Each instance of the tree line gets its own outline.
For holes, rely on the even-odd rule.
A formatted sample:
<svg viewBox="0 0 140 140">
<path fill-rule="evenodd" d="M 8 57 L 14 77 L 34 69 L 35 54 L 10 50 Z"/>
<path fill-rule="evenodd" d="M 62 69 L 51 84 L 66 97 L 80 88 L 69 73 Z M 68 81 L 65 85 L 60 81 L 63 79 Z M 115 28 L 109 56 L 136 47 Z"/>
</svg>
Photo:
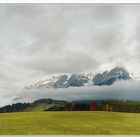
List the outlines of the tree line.
<svg viewBox="0 0 140 140">
<path fill-rule="evenodd" d="M 103 100 L 91 101 L 84 103 L 86 102 L 79 102 L 81 101 L 74 102 L 58 101 L 44 100 L 40 100 L 32 103 L 18 103 L 10 105 L 5 106 L 0 108 L 0 111 L 1 113 L 6 112 L 19 112 L 28 111 L 32 111 L 32 108 L 39 105 L 39 104 L 43 104 L 42 103 L 47 105 L 51 104 L 51 106 L 46 109 L 42 110 L 45 111 L 102 111 L 119 112 L 125 112 L 140 113 L 140 103 L 139 101 L 123 100 Z"/>
</svg>

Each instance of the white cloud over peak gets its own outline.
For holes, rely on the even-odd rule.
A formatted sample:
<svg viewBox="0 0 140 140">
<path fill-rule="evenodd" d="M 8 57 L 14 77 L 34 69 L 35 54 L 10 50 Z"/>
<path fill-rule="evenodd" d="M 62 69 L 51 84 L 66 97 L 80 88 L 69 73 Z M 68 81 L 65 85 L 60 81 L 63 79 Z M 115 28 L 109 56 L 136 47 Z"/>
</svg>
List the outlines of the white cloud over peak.
<svg viewBox="0 0 140 140">
<path fill-rule="evenodd" d="M 15 93 L 31 83 L 45 77 L 50 74 L 66 73 L 83 72 L 87 71 L 94 72 L 101 70 L 107 69 L 112 66 L 123 63 L 129 71 L 140 72 L 140 39 L 139 41 L 140 35 L 140 6 L 123 5 L 125 6 L 109 5 L 103 6 L 94 4 L 89 6 L 85 5 L 79 6 L 61 5 L 1 5 L 0 8 L 0 64 L 0 92 L 1 96 L 5 96 Z"/>
</svg>

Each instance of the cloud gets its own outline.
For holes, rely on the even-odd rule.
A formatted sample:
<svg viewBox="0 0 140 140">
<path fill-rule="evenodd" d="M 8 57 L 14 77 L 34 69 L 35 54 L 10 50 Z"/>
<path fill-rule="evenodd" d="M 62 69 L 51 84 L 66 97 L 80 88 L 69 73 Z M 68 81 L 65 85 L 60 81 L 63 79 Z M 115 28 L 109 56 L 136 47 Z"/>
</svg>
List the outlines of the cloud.
<svg viewBox="0 0 140 140">
<path fill-rule="evenodd" d="M 70 73 L 83 72 L 83 71 L 88 69 L 89 70 L 98 65 L 97 62 L 86 53 L 82 51 L 76 52 L 69 51 L 62 55 L 58 56 L 45 56 L 45 55 L 37 57 L 27 60 L 27 63 L 26 61 L 25 66 L 30 68 L 46 72 L 47 73 Z M 42 54 L 44 54 L 43 51 Z"/>
<path fill-rule="evenodd" d="M 139 30 L 140 10 L 139 6 L 123 6 L 115 5 L 99 6 L 94 4 L 89 6 L 65 6 L 55 5 L 51 6 L 47 5 L 0 5 L 0 24 L 1 28 L 0 35 L 0 67 L 1 65 L 0 74 L 0 93 L 1 97 L 11 94 L 12 95 L 21 90 L 24 86 L 28 86 L 34 82 L 45 78 L 49 75 L 63 73 L 86 72 L 86 71 L 95 72 L 99 70 L 104 70 L 120 63 L 123 63 L 129 71 L 140 72 L 139 65 L 140 56 L 139 52 Z"/>
<path fill-rule="evenodd" d="M 132 80 L 128 81 L 125 81 L 117 82 L 111 86 L 100 86 L 82 87 L 78 87 L 62 89 L 43 89 L 45 90 L 37 89 L 28 90 L 24 89 L 21 94 L 20 92 L 19 95 L 19 99 L 14 102 L 31 102 L 35 100 L 45 98 L 49 98 L 59 100 L 65 100 L 69 101 L 78 100 L 107 100 L 111 99 L 128 100 L 133 100 L 140 101 L 140 86 L 139 88 L 140 81 L 137 81 Z"/>
</svg>

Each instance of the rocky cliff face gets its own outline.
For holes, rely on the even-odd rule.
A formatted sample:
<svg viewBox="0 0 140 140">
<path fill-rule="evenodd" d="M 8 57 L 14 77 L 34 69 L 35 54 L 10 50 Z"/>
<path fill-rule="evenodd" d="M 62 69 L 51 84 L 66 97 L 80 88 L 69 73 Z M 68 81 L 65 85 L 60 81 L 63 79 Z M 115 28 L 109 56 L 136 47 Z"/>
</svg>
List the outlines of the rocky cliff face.
<svg viewBox="0 0 140 140">
<path fill-rule="evenodd" d="M 128 71 L 124 68 L 122 67 L 116 67 L 114 68 L 108 72 L 109 71 L 104 71 L 106 72 L 96 74 L 93 78 L 93 84 L 96 85 L 100 86 L 105 85 L 111 85 L 116 81 L 124 80 L 128 80 L 131 79 L 131 78 Z"/>
</svg>

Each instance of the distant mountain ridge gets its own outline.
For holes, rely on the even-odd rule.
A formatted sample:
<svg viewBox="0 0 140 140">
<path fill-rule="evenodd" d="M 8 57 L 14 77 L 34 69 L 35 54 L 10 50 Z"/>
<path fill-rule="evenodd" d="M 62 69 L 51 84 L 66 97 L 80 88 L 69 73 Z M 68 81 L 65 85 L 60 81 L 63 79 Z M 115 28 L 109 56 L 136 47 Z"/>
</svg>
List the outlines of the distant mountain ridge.
<svg viewBox="0 0 140 140">
<path fill-rule="evenodd" d="M 117 81 L 133 79 L 133 78 L 130 74 L 125 67 L 118 66 L 108 71 L 107 70 L 102 73 L 95 73 L 97 74 L 89 73 L 83 73 L 79 74 L 79 73 L 69 75 L 67 74 L 56 76 L 54 76 L 45 80 L 40 81 L 35 84 L 25 88 L 29 89 L 48 89 L 50 88 L 55 89 L 62 88 L 75 87 L 90 86 L 94 86 L 92 85 L 98 86 L 107 85 L 107 86 L 111 85 Z"/>
<path fill-rule="evenodd" d="M 114 68 L 108 72 L 109 71 L 106 71 L 102 73 L 97 74 L 93 77 L 93 81 L 94 85 L 102 86 L 103 85 L 111 85 L 115 82 L 119 80 L 128 80 L 133 78 L 129 76 L 131 75 L 129 73 L 125 68 L 121 67 L 116 67 Z"/>
</svg>

